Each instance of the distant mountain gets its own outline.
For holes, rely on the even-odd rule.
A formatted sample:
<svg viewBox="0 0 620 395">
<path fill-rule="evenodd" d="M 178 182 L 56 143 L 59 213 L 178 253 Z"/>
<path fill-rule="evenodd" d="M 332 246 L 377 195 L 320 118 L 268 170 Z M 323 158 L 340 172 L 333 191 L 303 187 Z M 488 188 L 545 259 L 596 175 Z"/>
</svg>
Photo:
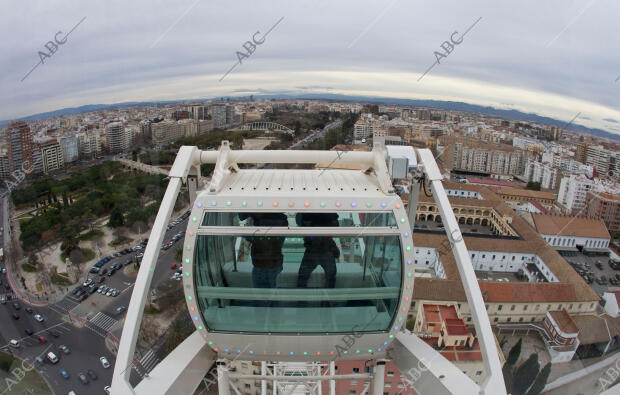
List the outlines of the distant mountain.
<svg viewBox="0 0 620 395">
<path fill-rule="evenodd" d="M 561 121 L 532 113 L 526 113 L 516 110 L 497 109 L 493 107 L 470 104 L 462 102 L 374 97 L 362 96 L 350 96 L 338 94 L 322 93 L 279 93 L 272 94 L 253 94 L 254 98 L 267 99 L 288 99 L 341 101 L 410 106 L 472 113 L 504 119 L 518 121 L 524 121 L 536 123 L 543 125 L 554 125 L 572 131 L 620 141 L 620 135 L 596 128 L 590 128 L 573 123 L 567 126 L 565 121 Z M 233 100 L 239 99 L 239 96 L 220 97 L 215 98 L 204 98 L 177 100 L 117 103 L 113 104 L 95 104 L 57 110 L 33 115 L 14 120 L 31 121 L 65 115 L 70 115 L 108 109 L 136 106 L 148 106 L 184 102 L 193 102 L 225 98 Z M 0 121 L 0 127 L 6 127 L 11 120 Z M 250 94 L 242 96 L 247 98 Z"/>
</svg>

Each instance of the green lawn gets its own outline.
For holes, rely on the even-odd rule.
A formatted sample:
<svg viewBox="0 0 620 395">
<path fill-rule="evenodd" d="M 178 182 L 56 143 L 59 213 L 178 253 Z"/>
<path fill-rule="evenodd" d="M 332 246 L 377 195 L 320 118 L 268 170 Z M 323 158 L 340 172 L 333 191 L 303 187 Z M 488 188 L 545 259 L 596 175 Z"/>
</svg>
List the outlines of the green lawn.
<svg viewBox="0 0 620 395">
<path fill-rule="evenodd" d="M 42 376 L 34 369 L 30 361 L 24 361 L 18 358 L 14 358 L 8 371 L 0 369 L 0 394 L 14 395 L 31 394 L 51 395 L 53 393 L 46 383 Z M 0 352 L 0 359 L 5 360 L 10 360 L 11 356 L 5 352 Z M 25 372 L 25 375 L 21 372 Z"/>
</svg>

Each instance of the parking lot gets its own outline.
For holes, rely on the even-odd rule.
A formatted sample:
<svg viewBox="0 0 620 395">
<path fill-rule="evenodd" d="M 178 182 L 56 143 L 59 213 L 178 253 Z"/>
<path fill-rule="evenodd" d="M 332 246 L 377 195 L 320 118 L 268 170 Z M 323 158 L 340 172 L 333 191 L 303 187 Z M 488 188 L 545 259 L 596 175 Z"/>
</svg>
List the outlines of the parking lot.
<svg viewBox="0 0 620 395">
<path fill-rule="evenodd" d="M 620 287 L 620 280 L 617 285 L 612 283 L 617 279 L 616 275 L 620 276 L 620 270 L 615 270 L 610 267 L 608 257 L 603 255 L 595 256 L 587 256 L 580 252 L 561 252 L 567 262 L 578 264 L 580 265 L 572 265 L 577 271 L 581 269 L 587 272 L 591 272 L 593 276 L 591 283 L 588 281 L 597 294 L 601 295 L 610 288 Z M 608 281 L 605 284 L 601 279 L 603 275 Z M 581 276 L 587 280 L 587 274 Z M 600 264 L 601 268 L 598 267 L 597 262 Z"/>
<path fill-rule="evenodd" d="M 477 224 L 476 225 L 460 224 L 459 223 L 459 227 L 462 233 L 478 234 L 487 235 L 494 235 L 490 227 Z M 424 229 L 440 231 L 444 231 L 443 223 L 432 221 L 416 221 L 415 225 L 415 229 L 423 230 Z"/>
</svg>

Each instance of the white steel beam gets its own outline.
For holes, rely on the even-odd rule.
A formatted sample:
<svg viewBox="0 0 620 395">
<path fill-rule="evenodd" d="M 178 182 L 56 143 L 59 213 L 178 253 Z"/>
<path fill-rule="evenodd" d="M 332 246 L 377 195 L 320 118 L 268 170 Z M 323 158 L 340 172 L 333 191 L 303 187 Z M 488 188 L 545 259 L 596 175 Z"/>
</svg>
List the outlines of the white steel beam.
<svg viewBox="0 0 620 395">
<path fill-rule="evenodd" d="M 385 361 L 376 361 L 373 374 L 372 381 L 372 391 L 371 395 L 383 395 L 384 389 L 385 365 Z"/>
<path fill-rule="evenodd" d="M 430 150 L 426 149 L 417 150 L 420 161 L 431 183 L 432 192 L 443 222 L 452 249 L 471 313 L 482 353 L 486 375 L 485 380 L 482 385 L 482 393 L 489 394 L 502 394 L 506 393 L 497 347 L 476 275 L 471 262 L 470 256 L 460 231 L 459 226 L 442 183 L 442 176 Z"/>
</svg>

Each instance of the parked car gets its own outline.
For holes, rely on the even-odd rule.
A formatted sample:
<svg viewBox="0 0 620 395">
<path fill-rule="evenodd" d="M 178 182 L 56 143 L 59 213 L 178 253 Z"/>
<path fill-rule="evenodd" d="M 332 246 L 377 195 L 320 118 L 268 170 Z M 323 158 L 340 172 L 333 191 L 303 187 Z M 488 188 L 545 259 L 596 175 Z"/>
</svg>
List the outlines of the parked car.
<svg viewBox="0 0 620 395">
<path fill-rule="evenodd" d="M 108 385 L 104 387 L 104 391 L 106 394 L 110 394 L 111 392 L 111 387 Z"/>
<path fill-rule="evenodd" d="M 99 267 L 93 266 L 89 271 L 90 274 L 98 274 L 100 270 Z"/>
<path fill-rule="evenodd" d="M 106 369 L 110 367 L 110 364 L 106 357 L 102 356 L 101 358 L 100 356 L 100 361 L 103 367 L 104 368 Z"/>
<path fill-rule="evenodd" d="M 64 353 L 65 354 L 70 354 L 70 349 L 65 345 L 62 345 L 58 346 L 58 349 Z"/>
<path fill-rule="evenodd" d="M 79 379 L 83 385 L 87 385 L 89 382 L 89 380 L 85 373 L 80 372 L 78 375 Z"/>
<path fill-rule="evenodd" d="M 33 332 L 31 329 L 27 328 L 24 330 L 27 335 L 30 336 L 34 333 Z"/>
<path fill-rule="evenodd" d="M 125 263 L 126 266 L 132 264 L 133 262 L 133 260 L 132 259 L 128 259 Z"/>
<path fill-rule="evenodd" d="M 64 369 L 63 368 L 60 372 L 60 375 L 65 379 L 69 379 L 70 377 L 68 372 Z"/>
<path fill-rule="evenodd" d="M 101 275 L 105 275 L 108 271 L 105 267 L 104 269 L 102 269 L 100 273 Z"/>
<path fill-rule="evenodd" d="M 89 294 L 85 292 L 85 293 L 82 294 L 78 299 L 78 301 L 82 302 L 83 301 L 87 299 L 89 295 Z"/>
<path fill-rule="evenodd" d="M 109 271 L 107 275 L 109 277 L 111 277 L 116 271 L 116 270 L 113 266 Z"/>
<path fill-rule="evenodd" d="M 39 334 L 38 339 L 41 344 L 45 344 L 47 341 L 47 340 L 44 336 L 40 335 Z"/>
<path fill-rule="evenodd" d="M 602 270 L 603 269 L 602 264 L 600 261 L 597 261 L 595 264 L 596 267 L 600 270 Z"/>
<path fill-rule="evenodd" d="M 27 313 L 32 314 L 33 312 L 32 308 L 28 307 L 26 307 L 25 310 Z"/>
<path fill-rule="evenodd" d="M 170 270 L 175 270 L 177 269 L 177 265 L 176 263 L 172 263 L 170 267 L 172 269 Z"/>
<path fill-rule="evenodd" d="M 100 287 L 97 292 L 100 293 L 104 294 L 106 291 L 107 293 L 107 291 L 109 287 L 105 285 L 104 285 Z"/>
<path fill-rule="evenodd" d="M 94 371 L 89 369 L 89 370 L 86 371 L 86 373 L 91 380 L 97 380 L 98 378 L 98 377 Z"/>
<path fill-rule="evenodd" d="M 94 285 L 96 286 L 91 287 L 88 292 L 88 293 L 92 295 L 92 294 L 96 292 L 99 287 L 100 286 Z"/>
<path fill-rule="evenodd" d="M 36 314 L 35 316 L 34 314 L 34 318 L 37 322 L 41 322 L 40 323 L 44 321 L 43 315 L 42 317 L 40 314 Z"/>
<path fill-rule="evenodd" d="M 20 343 L 19 340 L 13 339 L 11 339 L 9 343 L 10 346 L 14 348 L 18 348 L 20 347 Z"/>
<path fill-rule="evenodd" d="M 36 356 L 35 359 L 36 362 L 40 364 L 43 364 L 44 363 L 44 359 L 40 356 Z"/>
<path fill-rule="evenodd" d="M 13 304 L 12 304 L 15 310 L 20 310 L 21 307 L 19 303 L 17 302 L 13 302 Z"/>
<path fill-rule="evenodd" d="M 47 331 L 50 335 L 56 338 L 57 338 L 61 335 L 60 334 L 56 329 L 51 329 Z"/>
<path fill-rule="evenodd" d="M 80 288 L 76 294 L 74 295 L 79 298 L 81 296 L 86 292 L 83 288 Z"/>
<path fill-rule="evenodd" d="M 126 307 L 124 306 L 120 306 L 116 308 L 116 315 L 119 315 L 123 313 L 126 309 Z"/>
<path fill-rule="evenodd" d="M 97 281 L 100 284 L 104 282 L 106 278 L 105 276 L 100 276 Z"/>
<path fill-rule="evenodd" d="M 48 352 L 46 356 L 49 361 L 53 364 L 57 363 L 59 360 L 57 356 L 52 352 Z"/>
</svg>

